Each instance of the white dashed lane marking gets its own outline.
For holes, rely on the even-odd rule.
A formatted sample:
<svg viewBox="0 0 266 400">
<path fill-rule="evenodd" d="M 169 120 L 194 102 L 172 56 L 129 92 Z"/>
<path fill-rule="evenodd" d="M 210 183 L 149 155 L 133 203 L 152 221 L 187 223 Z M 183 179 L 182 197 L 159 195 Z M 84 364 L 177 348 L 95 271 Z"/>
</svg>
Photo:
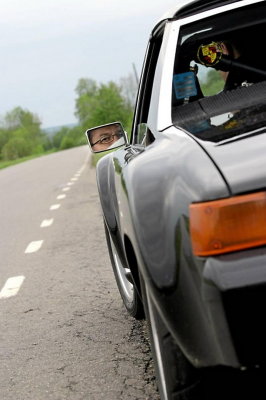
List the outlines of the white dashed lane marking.
<svg viewBox="0 0 266 400">
<path fill-rule="evenodd" d="M 57 196 L 57 198 L 58 200 L 63 199 L 67 196 L 65 194 L 61 194 Z"/>
<path fill-rule="evenodd" d="M 84 171 L 87 166 L 88 158 L 83 165 L 78 171 L 79 174 L 80 172 L 80 174 Z"/>
<path fill-rule="evenodd" d="M 50 206 L 50 210 L 55 210 L 59 209 L 61 205 L 59 204 L 55 204 Z"/>
<path fill-rule="evenodd" d="M 0 299 L 5 299 L 17 295 L 23 283 L 25 276 L 18 276 L 12 277 L 8 279 L 3 287 L 0 292 Z M 25 251 L 25 254 L 33 253 L 38 251 L 41 248 L 44 241 L 39 239 L 38 241 L 34 241 L 30 242 Z M 69 191 L 71 186 L 76 182 L 87 165 L 84 164 L 62 190 L 63 191 Z M 51 226 L 55 220 L 52 218 L 43 220 L 40 226 L 42 228 Z M 60 208 L 61 204 L 54 204 L 50 206 L 50 210 L 56 210 Z M 63 199 L 67 196 L 65 194 L 61 194 L 57 196 L 57 200 Z"/>
<path fill-rule="evenodd" d="M 41 228 L 48 227 L 52 225 L 54 221 L 53 217 L 52 219 L 43 220 L 40 226 Z"/>
<path fill-rule="evenodd" d="M 25 254 L 37 252 L 41 247 L 43 243 L 43 240 L 38 240 L 40 241 L 32 241 L 27 247 L 25 251 Z"/>
<path fill-rule="evenodd" d="M 3 299 L 11 297 L 16 295 L 18 292 L 25 278 L 24 276 L 16 276 L 8 279 L 3 287 L 0 292 L 0 299 Z"/>
</svg>

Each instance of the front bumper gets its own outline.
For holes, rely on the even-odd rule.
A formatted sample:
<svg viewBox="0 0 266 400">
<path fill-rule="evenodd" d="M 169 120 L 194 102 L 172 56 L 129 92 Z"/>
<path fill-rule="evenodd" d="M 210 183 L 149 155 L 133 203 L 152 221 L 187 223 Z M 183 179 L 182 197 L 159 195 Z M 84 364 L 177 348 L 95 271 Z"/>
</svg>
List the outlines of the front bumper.
<svg viewBox="0 0 266 400">
<path fill-rule="evenodd" d="M 264 320 L 266 301 L 266 248 L 255 249 L 208 259 L 206 262 L 203 273 L 204 281 L 204 287 L 203 291 L 207 301 L 210 316 L 213 322 L 217 339 L 219 341 L 221 348 L 231 348 L 229 354 L 228 362 L 231 367 L 236 363 L 240 366 L 252 366 L 266 364 L 266 330 Z M 226 331 L 227 340 L 222 332 L 218 328 L 217 320 L 224 319 L 223 327 Z M 219 302 L 216 302 L 216 311 L 214 298 L 212 298 L 213 288 L 215 288 L 216 295 L 219 296 Z"/>
<path fill-rule="evenodd" d="M 266 248 L 258 248 L 205 259 L 196 259 L 192 257 L 183 257 L 179 270 L 176 286 L 169 290 L 158 289 L 152 284 L 152 280 L 148 279 L 148 283 L 159 312 L 162 318 L 184 354 L 194 366 L 200 368 L 222 366 L 237 368 L 261 365 L 265 363 L 266 357 L 266 330 L 264 326 L 264 310 L 266 303 Z"/>
</svg>

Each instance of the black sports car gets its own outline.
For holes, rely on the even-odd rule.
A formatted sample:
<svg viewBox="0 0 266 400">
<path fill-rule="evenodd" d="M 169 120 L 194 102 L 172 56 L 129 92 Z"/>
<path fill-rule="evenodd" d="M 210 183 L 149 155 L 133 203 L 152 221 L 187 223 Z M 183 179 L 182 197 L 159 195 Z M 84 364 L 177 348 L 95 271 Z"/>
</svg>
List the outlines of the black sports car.
<svg viewBox="0 0 266 400">
<path fill-rule="evenodd" d="M 138 92 L 132 131 L 129 140 L 121 124 L 117 122 L 87 130 L 87 136 L 93 152 L 108 151 L 97 165 L 97 180 L 110 256 L 120 293 L 128 312 L 136 318 L 143 318 L 143 303 L 151 334 L 151 342 L 161 399 L 216 399 L 223 387 L 214 385 L 214 393 L 208 395 L 208 388 L 216 375 L 222 378 L 226 387 L 228 370 L 234 382 L 242 375 L 247 383 L 257 373 L 263 382 L 266 360 L 266 330 L 263 317 L 266 306 L 266 70 L 265 52 L 266 1 L 218 1 L 178 1 L 175 9 L 165 15 L 153 29 L 148 45 Z"/>
</svg>

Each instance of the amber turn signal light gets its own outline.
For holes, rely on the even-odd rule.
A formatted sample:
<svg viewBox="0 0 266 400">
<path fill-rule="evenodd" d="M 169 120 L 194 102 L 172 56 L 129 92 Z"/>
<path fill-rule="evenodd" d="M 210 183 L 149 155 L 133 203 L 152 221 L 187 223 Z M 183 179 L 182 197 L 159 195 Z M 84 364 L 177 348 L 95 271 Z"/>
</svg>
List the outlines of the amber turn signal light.
<svg viewBox="0 0 266 400">
<path fill-rule="evenodd" d="M 256 193 L 237 196 L 225 199 L 200 203 L 194 203 L 190 205 L 190 232 L 194 254 L 200 256 L 207 256 L 214 255 L 241 250 L 266 244 L 266 192 L 260 192 Z"/>
</svg>

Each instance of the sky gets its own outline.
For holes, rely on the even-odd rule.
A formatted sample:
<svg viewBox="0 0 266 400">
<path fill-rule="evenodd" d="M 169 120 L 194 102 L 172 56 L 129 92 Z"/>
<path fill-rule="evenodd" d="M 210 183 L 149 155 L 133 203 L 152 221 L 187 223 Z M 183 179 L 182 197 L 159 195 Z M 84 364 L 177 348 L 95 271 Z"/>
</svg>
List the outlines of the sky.
<svg viewBox="0 0 266 400">
<path fill-rule="evenodd" d="M 47 128 L 76 123 L 75 110 L 75 88 L 80 78 L 88 78 L 93 79 L 99 83 L 106 83 L 112 80 L 118 83 L 120 79 L 134 72 L 133 63 L 139 76 L 150 32 L 154 25 L 163 14 L 176 5 L 178 0 L 0 0 L 0 52 L 1 56 L 0 69 L 0 119 L 15 107 L 19 106 L 38 115 L 42 123 L 42 128 Z"/>
</svg>

